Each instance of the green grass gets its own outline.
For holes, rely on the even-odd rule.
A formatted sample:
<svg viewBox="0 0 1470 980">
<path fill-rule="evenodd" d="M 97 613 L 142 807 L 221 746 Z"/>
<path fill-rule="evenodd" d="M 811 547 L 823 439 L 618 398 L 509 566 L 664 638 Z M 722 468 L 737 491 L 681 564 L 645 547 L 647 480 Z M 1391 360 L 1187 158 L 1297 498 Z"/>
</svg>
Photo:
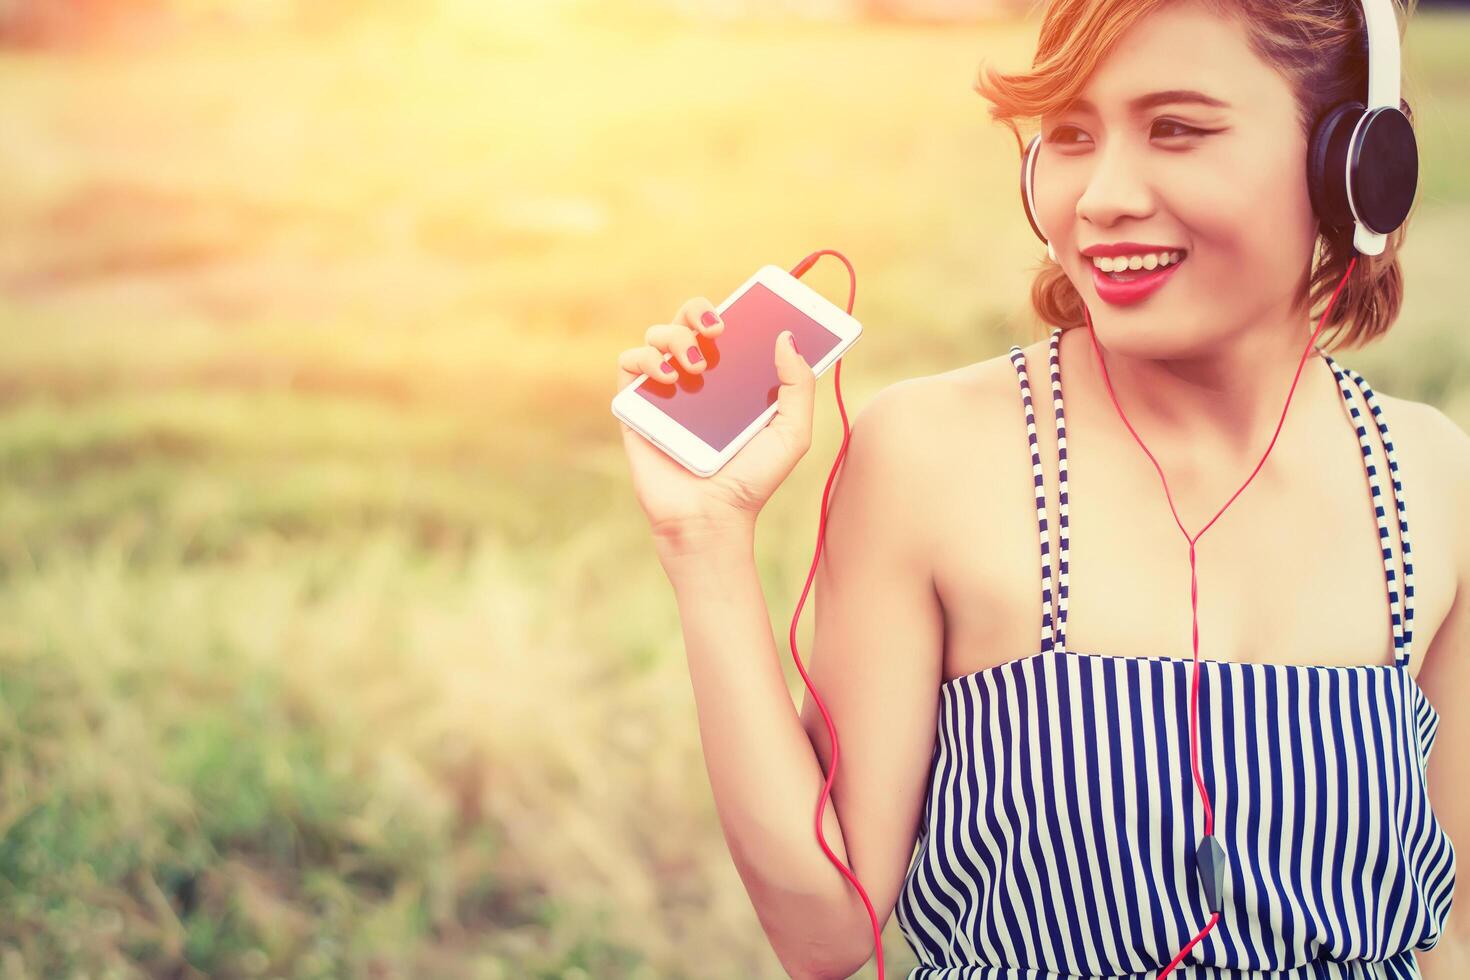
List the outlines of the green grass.
<svg viewBox="0 0 1470 980">
<path fill-rule="evenodd" d="M 888 382 L 988 358 L 1033 335 L 1025 292 L 1040 252 L 1015 201 L 1014 147 L 968 86 L 981 57 L 1019 66 L 1036 27 L 672 26 L 490 27 L 468 20 L 406 18 L 306 36 L 241 31 L 128 50 L 0 55 L 6 113 L 0 141 L 0 681 L 0 975 L 21 976 L 782 977 L 726 852 L 707 788 L 674 604 L 628 484 L 611 399 L 615 355 L 694 294 L 720 299 L 758 266 L 835 246 L 856 263 L 865 340 L 844 370 L 850 412 Z M 1461 232 L 1470 216 L 1470 83 L 1461 68 L 1470 18 L 1422 13 L 1406 55 L 1426 169 L 1407 255 L 1409 302 L 1388 339 L 1342 358 L 1387 393 L 1433 402 L 1470 425 L 1470 345 L 1459 303 Z M 763 517 L 757 550 L 779 637 L 807 569 L 821 487 L 842 431 L 825 393 L 813 452 Z M 835 262 L 808 279 L 834 297 L 847 287 Z M 890 977 L 913 962 L 890 923 Z"/>
</svg>

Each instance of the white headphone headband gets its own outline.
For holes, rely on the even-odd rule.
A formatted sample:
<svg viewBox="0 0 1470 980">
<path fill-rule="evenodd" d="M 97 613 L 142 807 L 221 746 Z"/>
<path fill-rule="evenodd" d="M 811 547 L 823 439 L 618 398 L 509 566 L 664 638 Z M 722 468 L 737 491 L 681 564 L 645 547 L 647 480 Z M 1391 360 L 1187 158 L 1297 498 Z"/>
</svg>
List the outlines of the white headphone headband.
<svg viewBox="0 0 1470 980">
<path fill-rule="evenodd" d="M 1400 79 L 1401 71 L 1399 30 L 1393 0 L 1361 0 L 1367 35 L 1369 51 L 1367 108 L 1384 107 L 1400 108 Z"/>
</svg>

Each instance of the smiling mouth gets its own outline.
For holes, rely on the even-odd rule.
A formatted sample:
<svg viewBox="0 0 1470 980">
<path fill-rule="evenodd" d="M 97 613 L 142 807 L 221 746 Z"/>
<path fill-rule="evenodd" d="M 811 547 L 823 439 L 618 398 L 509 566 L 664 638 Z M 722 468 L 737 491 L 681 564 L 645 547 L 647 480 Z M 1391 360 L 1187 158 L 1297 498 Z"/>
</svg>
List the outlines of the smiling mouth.
<svg viewBox="0 0 1470 980">
<path fill-rule="evenodd" d="M 1150 277 L 1172 269 L 1187 260 L 1189 253 L 1180 249 L 1180 257 L 1177 261 L 1171 262 L 1166 265 L 1158 265 L 1153 269 L 1142 268 L 1135 270 L 1130 269 L 1119 272 L 1102 272 L 1093 261 L 1091 257 L 1086 257 L 1093 269 L 1108 280 L 1121 283 L 1130 282 Z"/>
</svg>

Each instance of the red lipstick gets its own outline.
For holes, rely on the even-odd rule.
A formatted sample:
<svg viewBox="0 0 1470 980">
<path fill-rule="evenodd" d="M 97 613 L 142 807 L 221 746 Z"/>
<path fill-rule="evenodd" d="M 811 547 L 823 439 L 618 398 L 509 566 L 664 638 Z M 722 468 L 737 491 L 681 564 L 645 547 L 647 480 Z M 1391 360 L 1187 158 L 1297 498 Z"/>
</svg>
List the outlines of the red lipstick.
<svg viewBox="0 0 1470 980">
<path fill-rule="evenodd" d="M 1093 283 L 1099 297 L 1106 302 L 1118 306 L 1132 305 L 1141 301 L 1162 287 L 1188 257 L 1188 253 L 1184 253 L 1178 262 L 1151 270 L 1137 270 L 1130 274 L 1135 277 L 1127 281 L 1116 281 L 1100 270 L 1089 256 L 1088 261 L 1092 271 Z M 1083 255 L 1106 255 L 1112 250 L 1124 255 L 1123 249 L 1091 248 Z"/>
</svg>

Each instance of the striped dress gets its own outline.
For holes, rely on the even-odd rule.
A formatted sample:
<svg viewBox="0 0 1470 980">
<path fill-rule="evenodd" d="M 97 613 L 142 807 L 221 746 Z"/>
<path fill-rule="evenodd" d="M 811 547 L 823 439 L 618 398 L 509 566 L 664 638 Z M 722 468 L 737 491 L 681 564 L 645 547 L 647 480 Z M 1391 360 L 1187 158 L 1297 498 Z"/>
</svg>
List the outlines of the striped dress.
<svg viewBox="0 0 1470 980">
<path fill-rule="evenodd" d="M 1066 440 L 1058 355 L 1059 327 L 1050 334 L 1050 371 L 1058 446 L 1060 559 L 1054 616 L 1045 489 L 1024 353 L 1012 346 L 1032 456 L 1040 539 L 1043 611 L 1039 652 L 944 682 L 940 690 L 938 731 L 918 841 L 896 905 L 898 922 L 919 963 L 907 980 L 1060 980 L 1066 978 L 1152 979 L 1205 926 L 1210 914 L 1192 861 L 1204 821 L 1189 758 L 1191 657 L 1142 657 L 1068 650 L 1065 635 L 1068 599 L 1068 505 Z M 1420 977 L 1413 950 L 1434 948 L 1450 908 L 1455 878 L 1455 849 L 1430 808 L 1425 769 L 1440 718 L 1408 670 L 1413 632 L 1412 553 L 1394 446 L 1372 387 L 1317 348 L 1333 371 L 1363 452 L 1382 548 L 1394 646 L 1392 665 L 1329 666 L 1199 661 L 1200 763 L 1227 863 L 1220 921 L 1169 975 L 1176 980 Z M 1383 445 L 1402 544 L 1402 591 L 1365 417 L 1354 398 L 1366 402 Z"/>
</svg>

